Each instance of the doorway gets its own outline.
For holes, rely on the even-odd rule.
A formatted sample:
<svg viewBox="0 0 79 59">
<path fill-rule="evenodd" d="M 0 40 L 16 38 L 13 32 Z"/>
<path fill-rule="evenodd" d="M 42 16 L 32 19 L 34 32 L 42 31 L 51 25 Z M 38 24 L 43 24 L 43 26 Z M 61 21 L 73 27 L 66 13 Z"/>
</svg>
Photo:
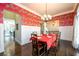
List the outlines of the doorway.
<svg viewBox="0 0 79 59">
<path fill-rule="evenodd" d="M 20 36 L 19 32 L 20 32 L 19 28 L 22 28 L 19 26 L 22 26 L 18 23 L 20 23 L 21 17 L 20 15 L 14 12 L 8 10 L 4 10 L 3 14 L 3 18 L 4 28 L 4 55 L 8 56 L 12 56 L 15 55 L 15 47 L 16 49 L 15 45 L 16 46 L 15 42 L 18 41 L 18 37 L 20 37 L 19 34 Z M 17 25 L 18 24 L 20 25 Z M 16 38 L 16 39 L 15 40 L 15 38 Z"/>
<path fill-rule="evenodd" d="M 15 24 L 15 20 L 13 19 L 8 19 L 4 18 L 3 23 L 4 21 L 4 46 L 5 50 L 4 55 L 11 56 L 9 55 L 14 55 L 15 53 L 15 40 L 14 42 L 15 38 L 15 28 L 16 28 Z"/>
<path fill-rule="evenodd" d="M 15 32 L 16 28 L 15 30 L 16 26 L 15 23 L 16 25 L 16 13 L 6 10 L 5 9 L 3 15 L 4 13 L 3 17 L 4 29 L 4 55 L 7 56 L 11 56 L 15 54 Z"/>
</svg>

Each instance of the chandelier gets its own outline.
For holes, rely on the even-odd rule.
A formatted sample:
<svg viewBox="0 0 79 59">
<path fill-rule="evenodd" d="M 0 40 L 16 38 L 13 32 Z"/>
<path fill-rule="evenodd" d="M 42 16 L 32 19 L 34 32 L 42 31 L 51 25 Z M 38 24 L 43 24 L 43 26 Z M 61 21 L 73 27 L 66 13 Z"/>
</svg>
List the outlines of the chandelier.
<svg viewBox="0 0 79 59">
<path fill-rule="evenodd" d="M 45 5 L 45 13 L 42 17 L 41 16 L 42 20 L 46 21 L 51 20 L 52 16 L 48 14 L 47 6 L 47 2 Z"/>
</svg>

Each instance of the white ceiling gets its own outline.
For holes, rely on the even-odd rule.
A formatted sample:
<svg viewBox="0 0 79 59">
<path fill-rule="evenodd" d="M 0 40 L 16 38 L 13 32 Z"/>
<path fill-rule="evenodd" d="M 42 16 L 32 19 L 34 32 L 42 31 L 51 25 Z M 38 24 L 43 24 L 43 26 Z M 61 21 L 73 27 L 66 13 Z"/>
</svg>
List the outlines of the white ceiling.
<svg viewBox="0 0 79 59">
<path fill-rule="evenodd" d="M 73 11 L 75 7 L 77 4 L 75 3 L 48 3 L 47 6 L 47 11 L 48 14 L 53 16 L 54 15 L 66 12 L 71 11 Z M 44 15 L 46 12 L 45 13 L 46 8 L 45 5 L 47 4 L 43 3 L 19 3 L 23 6 L 26 7 L 35 12 L 41 15 Z"/>
</svg>

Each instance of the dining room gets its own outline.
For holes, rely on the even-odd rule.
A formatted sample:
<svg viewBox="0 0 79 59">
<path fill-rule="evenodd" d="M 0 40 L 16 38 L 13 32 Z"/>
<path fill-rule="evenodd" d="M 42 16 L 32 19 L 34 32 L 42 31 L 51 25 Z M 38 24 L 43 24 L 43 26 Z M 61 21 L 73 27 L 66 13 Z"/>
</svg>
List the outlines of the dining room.
<svg viewBox="0 0 79 59">
<path fill-rule="evenodd" d="M 79 4 L 77 3 L 0 3 L 0 36 L 1 34 L 0 43 L 0 55 L 5 55 L 5 51 L 10 51 L 6 53 L 6 57 L 9 53 L 10 56 L 14 55 L 12 56 L 74 56 L 79 55 L 79 39 L 78 41 L 79 35 L 78 37 L 79 31 L 78 29 L 79 25 L 78 27 L 79 21 L 78 22 L 79 18 Z M 7 21 L 5 20 L 9 19 L 7 23 L 11 21 L 11 20 L 15 21 L 15 26 L 16 27 L 12 26 L 11 27 L 9 23 L 10 28 L 9 29 L 13 28 L 14 27 L 14 31 L 11 33 L 13 33 L 14 43 L 15 46 L 14 46 L 13 50 L 15 50 L 15 51 L 9 50 L 11 49 L 7 50 L 9 49 L 6 50 L 5 38 L 4 34 L 5 36 L 4 26 L 5 24 L 5 27 L 9 27 L 7 26 L 6 26 L 4 20 Z M 10 46 L 7 47 L 10 48 Z M 10 38 L 9 40 L 11 40 Z M 12 45 L 11 43 L 10 45 Z M 10 35 L 10 32 L 9 33 Z M 13 53 L 10 53 L 11 52 Z"/>
</svg>

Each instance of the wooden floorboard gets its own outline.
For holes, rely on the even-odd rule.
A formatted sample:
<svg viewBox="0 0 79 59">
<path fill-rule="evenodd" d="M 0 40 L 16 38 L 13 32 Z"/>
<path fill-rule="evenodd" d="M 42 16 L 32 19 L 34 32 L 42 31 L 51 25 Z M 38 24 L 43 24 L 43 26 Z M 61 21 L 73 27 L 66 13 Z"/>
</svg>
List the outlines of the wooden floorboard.
<svg viewBox="0 0 79 59">
<path fill-rule="evenodd" d="M 79 50 L 75 50 L 72 46 L 72 42 L 70 41 L 61 40 L 60 43 L 60 45 L 58 51 L 56 52 L 56 56 L 74 56 L 79 55 Z M 32 56 L 32 43 L 27 43 L 29 44 L 26 44 L 22 46 L 21 46 L 17 44 L 15 44 L 16 46 L 14 47 L 17 47 L 15 52 L 19 52 L 14 55 L 19 56 Z M 52 48 L 51 50 L 50 48 L 49 52 L 51 52 L 47 55 L 50 56 L 55 56 Z M 4 55 L 2 54 L 0 54 L 0 55 Z"/>
<path fill-rule="evenodd" d="M 72 46 L 72 42 L 71 41 L 67 41 L 61 40 L 60 42 L 60 46 L 57 52 L 56 51 L 56 56 L 74 56 L 75 51 Z M 51 49 L 50 52 L 52 52 L 48 55 L 53 56 L 53 52 L 54 53 Z"/>
<path fill-rule="evenodd" d="M 56 56 L 72 56 L 76 55 L 77 52 L 78 54 L 78 50 L 75 50 L 72 46 L 72 42 L 70 41 L 62 40 L 61 39 L 60 44 L 58 51 L 56 52 Z M 30 43 L 28 44 L 27 44 L 22 47 L 20 48 L 22 48 L 22 52 L 21 55 L 24 56 L 32 56 L 32 44 Z M 52 52 L 47 55 L 49 56 L 55 56 L 53 51 L 52 50 L 52 49 L 48 51 Z"/>
<path fill-rule="evenodd" d="M 2 52 L 1 54 L 0 52 L 0 56 L 3 56 L 4 54 L 4 52 Z"/>
</svg>

